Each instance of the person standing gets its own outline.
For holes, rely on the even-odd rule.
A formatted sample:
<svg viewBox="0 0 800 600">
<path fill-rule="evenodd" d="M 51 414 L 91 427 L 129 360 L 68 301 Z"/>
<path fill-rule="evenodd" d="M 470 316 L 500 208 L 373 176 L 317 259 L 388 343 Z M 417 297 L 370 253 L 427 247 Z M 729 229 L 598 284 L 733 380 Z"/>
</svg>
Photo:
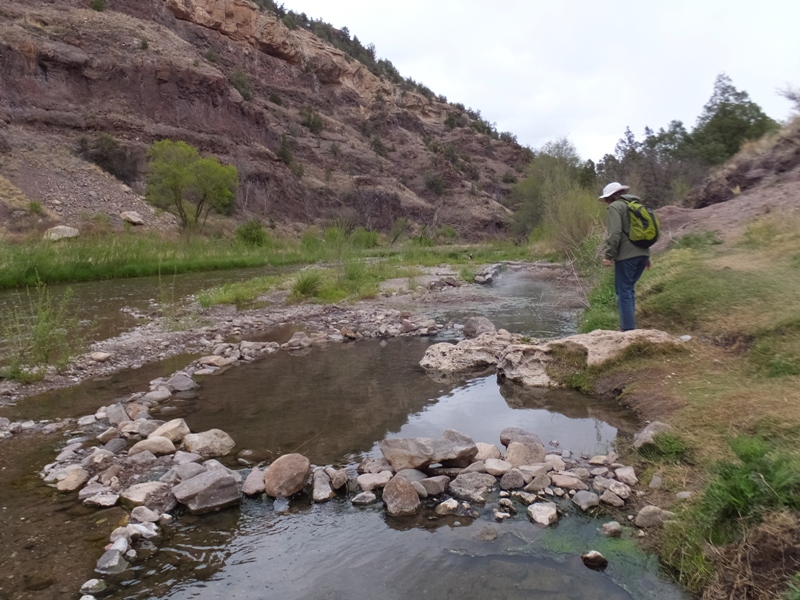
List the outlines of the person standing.
<svg viewBox="0 0 800 600">
<path fill-rule="evenodd" d="M 630 188 L 617 182 L 612 182 L 605 186 L 599 200 L 607 203 L 609 216 L 608 233 L 603 250 L 603 266 L 609 267 L 614 266 L 615 286 L 621 331 L 635 330 L 635 285 L 645 269 L 650 269 L 650 253 L 648 248 L 639 247 L 629 240 L 630 224 L 630 216 L 626 199 L 639 201 L 638 197 L 625 194 Z"/>
</svg>

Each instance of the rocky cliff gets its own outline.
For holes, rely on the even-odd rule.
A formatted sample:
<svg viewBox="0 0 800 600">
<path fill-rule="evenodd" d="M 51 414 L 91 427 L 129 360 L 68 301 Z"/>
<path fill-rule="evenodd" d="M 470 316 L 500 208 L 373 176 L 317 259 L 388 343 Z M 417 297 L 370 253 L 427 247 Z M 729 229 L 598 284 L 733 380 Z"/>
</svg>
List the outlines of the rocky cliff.
<svg viewBox="0 0 800 600">
<path fill-rule="evenodd" d="M 462 108 L 377 76 L 364 65 L 304 29 L 288 29 L 280 19 L 247 0 L 110 0 L 105 11 L 90 10 L 88 0 L 6 0 L 0 7 L 0 216 L 8 229 L 37 218 L 25 213 L 31 202 L 40 205 L 39 218 L 78 226 L 75 220 L 104 214 L 117 225 L 117 208 L 143 204 L 145 152 L 151 141 L 167 138 L 184 140 L 238 168 L 241 177 L 235 212 L 239 218 L 255 217 L 287 225 L 346 219 L 368 227 L 388 229 L 400 218 L 407 218 L 417 229 L 450 226 L 469 237 L 502 234 L 509 215 L 500 203 L 529 154 L 507 136 L 499 137 Z M 130 187 L 124 187 L 85 159 L 104 133 L 119 143 L 125 163 L 116 173 Z"/>
</svg>

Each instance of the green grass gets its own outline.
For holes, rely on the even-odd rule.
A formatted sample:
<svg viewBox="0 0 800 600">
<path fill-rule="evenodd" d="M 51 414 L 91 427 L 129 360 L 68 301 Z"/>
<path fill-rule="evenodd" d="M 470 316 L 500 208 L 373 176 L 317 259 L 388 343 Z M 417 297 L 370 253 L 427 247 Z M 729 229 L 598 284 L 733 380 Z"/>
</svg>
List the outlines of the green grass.
<svg viewBox="0 0 800 600">
<path fill-rule="evenodd" d="M 692 450 L 688 443 L 678 435 L 672 433 L 664 432 L 654 436 L 653 444 L 647 444 L 638 450 L 639 454 L 645 459 L 651 462 L 674 464 L 682 463 L 687 464 L 692 464 Z"/>
<path fill-rule="evenodd" d="M 717 231 L 706 231 L 706 232 L 690 233 L 679 238 L 670 246 L 673 248 L 696 249 L 703 248 L 714 245 L 720 245 L 722 242 Z"/>
<path fill-rule="evenodd" d="M 26 289 L 23 298 L 12 306 L 4 321 L 0 323 L 0 334 L 6 343 L 7 356 L 3 357 L 7 365 L 2 374 L 5 378 L 18 380 L 27 383 L 42 379 L 49 364 L 62 368 L 67 365 L 71 357 L 78 353 L 83 344 L 79 333 L 80 325 L 71 308 L 72 291 L 68 289 L 58 300 L 54 298 L 44 282 L 37 281 L 35 287 Z"/>
</svg>

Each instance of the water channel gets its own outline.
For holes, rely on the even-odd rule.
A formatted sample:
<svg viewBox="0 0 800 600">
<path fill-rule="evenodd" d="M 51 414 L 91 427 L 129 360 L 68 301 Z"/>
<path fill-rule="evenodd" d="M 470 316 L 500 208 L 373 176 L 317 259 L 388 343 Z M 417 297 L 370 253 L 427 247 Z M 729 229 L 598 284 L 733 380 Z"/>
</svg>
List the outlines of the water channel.
<svg viewBox="0 0 800 600">
<path fill-rule="evenodd" d="M 521 505 L 519 517 L 497 524 L 491 514 L 496 498 L 479 509 L 479 518 L 435 517 L 430 509 L 413 518 L 389 518 L 380 504 L 360 509 L 349 502 L 352 493 L 323 504 L 313 504 L 307 496 L 287 500 L 245 499 L 241 507 L 199 517 L 181 513 L 154 546 L 145 545 L 131 568 L 113 579 L 109 599 L 146 599 L 279 598 L 286 599 L 368 599 L 379 598 L 588 600 L 647 599 L 669 600 L 686 598 L 660 572 L 656 559 L 639 551 L 630 533 L 620 539 L 603 538 L 595 529 L 603 522 L 571 512 L 554 527 L 543 529 L 529 522 Z M 551 451 L 590 455 L 609 451 L 618 437 L 630 437 L 640 426 L 635 417 L 617 406 L 565 391 L 524 390 L 511 384 L 499 385 L 493 375 L 443 382 L 428 376 L 417 364 L 427 345 L 439 339 L 404 338 L 334 345 L 299 354 L 281 352 L 202 380 L 198 392 L 173 399 L 158 418 L 184 417 L 195 432 L 214 427 L 227 431 L 251 460 L 267 462 L 285 452 L 300 452 L 316 464 L 354 469 L 363 458 L 379 456 L 378 442 L 387 437 L 439 436 L 447 428 L 458 429 L 478 441 L 499 444 L 499 431 L 512 425 L 537 433 Z M 0 530 L 0 599 L 76 598 L 79 585 L 93 576 L 92 567 L 124 511 L 89 509 L 43 485 L 36 473 L 67 440 L 20 436 L 1 442 L 0 463 L 2 526 Z M 491 292 L 495 300 L 486 305 L 450 305 L 437 316 L 450 320 L 481 313 L 509 329 L 539 338 L 574 332 L 576 312 L 564 309 L 555 286 L 511 275 Z M 145 389 L 149 380 L 184 366 L 191 357 L 176 357 L 168 361 L 22 401 L 0 413 L 13 419 L 80 416 L 133 391 Z M 599 549 L 611 562 L 604 572 L 590 571 L 579 561 L 581 551 Z M 227 466 L 241 468 L 231 456 Z"/>
</svg>

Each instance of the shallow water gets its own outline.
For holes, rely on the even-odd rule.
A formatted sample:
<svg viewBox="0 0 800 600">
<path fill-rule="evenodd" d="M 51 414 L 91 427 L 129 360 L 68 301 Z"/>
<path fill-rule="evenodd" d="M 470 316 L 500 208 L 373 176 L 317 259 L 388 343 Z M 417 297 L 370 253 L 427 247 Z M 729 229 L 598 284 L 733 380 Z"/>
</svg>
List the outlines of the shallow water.
<svg viewBox="0 0 800 600">
<path fill-rule="evenodd" d="M 631 539 L 611 540 L 597 534 L 598 521 L 574 513 L 566 500 L 568 514 L 556 527 L 542 529 L 529 522 L 521 504 L 517 518 L 495 524 L 492 513 L 497 495 L 484 506 L 476 505 L 478 517 L 435 517 L 430 503 L 416 518 L 388 518 L 380 504 L 359 509 L 350 503 L 354 489 L 325 504 L 313 504 L 306 495 L 292 500 L 246 499 L 240 507 L 201 517 L 181 513 L 154 548 L 143 550 L 131 569 L 113 579 L 108 599 L 150 599 L 274 598 L 293 599 L 453 598 L 458 599 L 676 599 L 685 597 L 661 576 L 655 559 L 639 551 Z M 203 379 L 197 392 L 174 397 L 159 418 L 185 417 L 194 432 L 214 427 L 229 432 L 250 460 L 267 462 L 286 452 L 302 452 L 316 465 L 339 465 L 353 471 L 362 457 L 379 455 L 378 442 L 387 437 L 438 436 L 447 428 L 459 429 L 477 441 L 499 444 L 499 432 L 512 425 L 536 432 L 551 452 L 603 453 L 639 427 L 634 416 L 616 406 L 566 391 L 525 390 L 512 384 L 499 385 L 493 375 L 440 381 L 429 376 L 417 365 L 431 339 L 405 338 L 341 344 L 297 354 L 281 352 Z M 22 437 L 12 440 L 14 452 L 0 459 L 0 483 L 5 491 L 3 517 L 8 526 L 0 528 L 0 570 L 14 575 L 8 584 L 0 584 L 0 598 L 76 597 L 77 586 L 90 577 L 105 540 L 121 516 L 119 510 L 92 511 L 42 485 L 34 471 L 54 457 L 54 442 Z M 447 319 L 483 313 L 512 331 L 543 338 L 549 331 L 574 332 L 574 313 L 559 309 L 558 294 L 551 286 L 520 278 L 489 311 L 477 305 L 449 307 Z M 146 388 L 148 380 L 183 366 L 173 362 L 116 375 L 26 401 L 11 409 L 13 419 L 84 415 L 116 398 Z M 599 549 L 611 562 L 606 572 L 589 571 L 579 560 L 581 551 Z M 228 466 L 239 468 L 233 456 L 226 459 Z"/>
</svg>

